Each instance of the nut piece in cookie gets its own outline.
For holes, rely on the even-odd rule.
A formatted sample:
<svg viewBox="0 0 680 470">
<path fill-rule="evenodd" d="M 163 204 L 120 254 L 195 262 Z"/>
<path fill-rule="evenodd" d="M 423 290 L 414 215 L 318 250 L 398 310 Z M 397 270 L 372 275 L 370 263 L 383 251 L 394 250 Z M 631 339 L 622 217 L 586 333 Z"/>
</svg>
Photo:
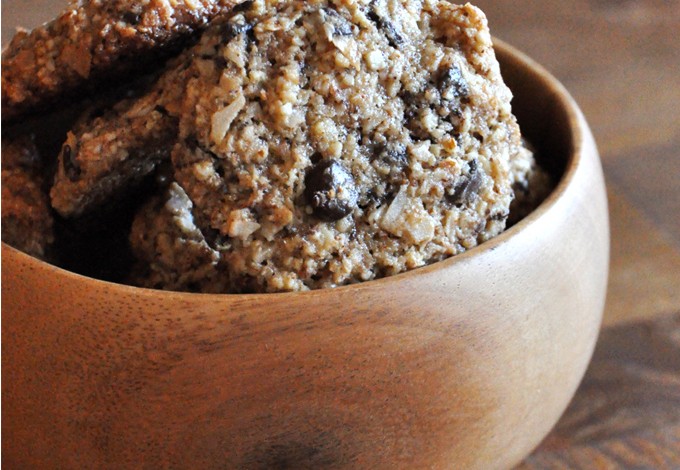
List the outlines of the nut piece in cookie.
<svg viewBox="0 0 680 470">
<path fill-rule="evenodd" d="M 2 120 L 11 120 L 65 96 L 83 93 L 83 86 L 92 89 L 97 81 L 110 80 L 132 71 L 148 70 L 150 65 L 162 63 L 169 53 L 183 45 L 218 15 L 230 10 L 240 0 L 186 0 L 174 1 L 152 0 L 143 2 L 128 0 L 86 0 L 73 3 L 56 19 L 31 31 L 19 30 L 2 55 Z"/>
<path fill-rule="evenodd" d="M 2 240 L 18 249 L 38 258 L 45 258 L 51 245 L 54 241 L 53 218 L 49 207 L 47 194 L 43 190 L 44 179 L 42 172 L 42 163 L 34 142 L 30 137 L 22 137 L 12 140 L 2 138 Z"/>
</svg>

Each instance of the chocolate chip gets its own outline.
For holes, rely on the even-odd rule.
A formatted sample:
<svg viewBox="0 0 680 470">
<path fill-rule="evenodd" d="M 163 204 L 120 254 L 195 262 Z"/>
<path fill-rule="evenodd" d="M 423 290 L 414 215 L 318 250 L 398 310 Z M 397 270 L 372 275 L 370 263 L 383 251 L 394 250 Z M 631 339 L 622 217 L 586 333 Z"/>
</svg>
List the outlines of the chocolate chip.
<svg viewBox="0 0 680 470">
<path fill-rule="evenodd" d="M 349 36 L 353 35 L 352 24 L 346 19 L 333 9 L 328 8 L 324 8 L 321 10 L 322 14 L 321 16 L 323 21 L 329 24 L 333 27 L 333 36 Z"/>
<path fill-rule="evenodd" d="M 252 24 L 248 23 L 242 15 L 233 16 L 232 19 L 224 25 L 223 33 L 222 36 L 225 43 L 227 43 L 236 37 L 242 34 L 250 35 L 253 28 Z"/>
<path fill-rule="evenodd" d="M 396 28 L 393 23 L 389 22 L 388 20 L 382 19 L 381 23 L 381 27 L 383 31 L 387 38 L 390 45 L 395 48 L 404 43 L 404 39 Z"/>
<path fill-rule="evenodd" d="M 304 195 L 308 204 L 312 206 L 314 215 L 321 220 L 330 221 L 340 220 L 351 213 L 357 206 L 358 195 L 353 177 L 349 171 L 340 163 L 334 159 L 322 160 L 311 168 L 306 174 Z"/>
<path fill-rule="evenodd" d="M 404 43 L 404 39 L 395 25 L 386 18 L 382 16 L 377 12 L 376 5 L 372 4 L 370 9 L 367 14 L 368 18 L 375 23 L 377 27 L 381 30 L 388 40 L 388 42 L 392 47 L 396 48 Z"/>
<path fill-rule="evenodd" d="M 123 13 L 122 18 L 125 22 L 133 26 L 138 24 L 141 20 L 141 15 L 137 13 L 131 11 L 127 11 Z"/>
<path fill-rule="evenodd" d="M 469 88 L 460 68 L 456 64 L 441 71 L 437 81 L 437 85 L 443 99 L 448 100 L 452 100 L 456 98 L 463 98 L 468 96 L 469 92 Z"/>
<path fill-rule="evenodd" d="M 378 155 L 381 160 L 391 166 L 401 168 L 406 165 L 407 161 L 407 157 L 406 148 L 403 144 L 399 143 L 391 143 L 382 147 L 379 152 Z"/>
<path fill-rule="evenodd" d="M 405 180 L 405 168 L 408 163 L 408 159 L 405 146 L 400 143 L 389 142 L 385 145 L 381 146 L 376 149 L 375 156 L 373 163 L 374 167 L 382 174 L 386 176 L 386 183 L 399 185 Z"/>
<path fill-rule="evenodd" d="M 62 150 L 62 163 L 64 171 L 67 177 L 71 181 L 76 181 L 80 176 L 81 170 L 74 158 L 71 146 L 65 143 Z"/>
<path fill-rule="evenodd" d="M 483 180 L 482 174 L 478 170 L 478 164 L 476 160 L 471 160 L 468 164 L 468 175 L 454 187 L 452 193 L 445 196 L 448 202 L 459 207 L 472 201 L 481 187 Z"/>
<path fill-rule="evenodd" d="M 233 7 L 232 10 L 234 12 L 245 12 L 249 10 L 250 10 L 254 3 L 254 1 L 253 0 L 249 0 L 241 3 Z"/>
</svg>

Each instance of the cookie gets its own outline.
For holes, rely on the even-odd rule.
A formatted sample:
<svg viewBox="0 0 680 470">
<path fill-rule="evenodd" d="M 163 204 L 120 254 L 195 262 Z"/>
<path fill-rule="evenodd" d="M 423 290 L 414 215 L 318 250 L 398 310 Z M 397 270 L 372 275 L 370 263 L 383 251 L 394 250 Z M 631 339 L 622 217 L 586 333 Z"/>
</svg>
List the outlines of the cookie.
<svg viewBox="0 0 680 470">
<path fill-rule="evenodd" d="M 54 220 L 49 206 L 47 194 L 43 189 L 44 181 L 42 163 L 34 142 L 30 137 L 26 136 L 10 140 L 2 138 L 2 240 L 18 249 L 38 258 L 46 258 L 51 245 L 54 241 Z"/>
<path fill-rule="evenodd" d="M 124 0 L 88 0 L 73 3 L 56 19 L 31 31 L 19 30 L 2 55 L 2 120 L 11 120 L 64 96 L 82 94 L 84 86 L 99 80 L 110 80 L 132 70 L 143 69 L 167 56 L 169 52 L 182 46 L 217 15 L 232 8 L 238 0 L 187 0 L 170 2 L 158 0 L 143 2 Z"/>
<path fill-rule="evenodd" d="M 554 185 L 551 176 L 536 162 L 536 149 L 527 141 L 523 139 L 523 144 L 524 148 L 511 160 L 511 173 L 513 177 L 512 184 L 514 195 L 510 208 L 510 212 L 507 223 L 508 226 L 514 225 L 528 215 L 539 206 L 542 201 L 548 196 Z"/>
<path fill-rule="evenodd" d="M 90 212 L 103 204 L 124 194 L 133 186 L 141 183 L 143 179 L 153 171 L 160 162 L 168 158 L 177 132 L 177 122 L 158 104 L 159 95 L 151 93 L 137 99 L 129 98 L 104 111 L 102 115 L 92 118 L 92 112 L 88 111 L 68 134 L 60 152 L 54 182 L 50 192 L 51 204 L 62 216 L 72 218 Z"/>
<path fill-rule="evenodd" d="M 179 185 L 172 183 L 159 195 L 154 197 L 141 208 L 133 222 L 130 237 L 130 244 L 137 261 L 129 280 L 130 283 L 144 287 L 171 290 L 190 290 L 208 292 L 219 292 L 227 289 L 223 286 L 228 280 L 223 277 L 218 264 L 220 260 L 219 252 L 208 244 L 203 234 L 194 223 L 192 211 L 193 204 Z"/>
<path fill-rule="evenodd" d="M 502 81 L 484 14 L 472 5 L 454 5 L 446 1 L 385 0 L 372 2 L 315 0 L 282 2 L 258 0 L 207 30 L 179 68 L 165 77 L 165 84 L 182 90 L 182 105 L 167 111 L 178 120 L 178 138 L 171 155 L 175 179 L 192 202 L 192 218 L 211 248 L 217 251 L 227 284 L 225 292 L 259 291 L 264 292 L 294 291 L 337 286 L 395 274 L 454 256 L 497 235 L 504 229 L 514 195 L 512 186 L 527 176 L 522 161 L 532 158 L 525 148 L 510 105 L 511 93 Z"/>
</svg>

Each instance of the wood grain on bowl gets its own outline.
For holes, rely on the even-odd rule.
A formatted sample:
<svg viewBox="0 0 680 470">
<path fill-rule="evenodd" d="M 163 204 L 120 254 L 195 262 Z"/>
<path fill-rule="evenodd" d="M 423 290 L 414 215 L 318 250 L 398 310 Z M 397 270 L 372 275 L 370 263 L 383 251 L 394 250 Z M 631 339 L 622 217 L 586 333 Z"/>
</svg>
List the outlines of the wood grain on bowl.
<svg viewBox="0 0 680 470">
<path fill-rule="evenodd" d="M 597 346 L 591 365 L 575 398 L 554 430 L 537 451 L 520 466 L 518 470 L 557 468 L 627 468 L 672 469 L 680 468 L 680 360 L 680 312 L 640 322 L 619 325 L 604 330 Z"/>
<path fill-rule="evenodd" d="M 3 245 L 2 268 L 3 460 L 12 468 L 80 468 L 90 466 L 120 468 L 505 468 L 518 463 L 543 439 L 565 409 L 585 371 L 599 331 L 607 277 L 609 238 L 605 190 L 597 151 L 585 120 L 563 87 L 536 64 L 500 41 L 497 48 L 504 74 L 515 95 L 524 131 L 564 167 L 564 176 L 555 191 L 541 207 L 504 234 L 458 257 L 401 275 L 347 287 L 303 293 L 258 295 L 197 295 L 146 290 L 97 281 L 60 270 Z"/>
</svg>

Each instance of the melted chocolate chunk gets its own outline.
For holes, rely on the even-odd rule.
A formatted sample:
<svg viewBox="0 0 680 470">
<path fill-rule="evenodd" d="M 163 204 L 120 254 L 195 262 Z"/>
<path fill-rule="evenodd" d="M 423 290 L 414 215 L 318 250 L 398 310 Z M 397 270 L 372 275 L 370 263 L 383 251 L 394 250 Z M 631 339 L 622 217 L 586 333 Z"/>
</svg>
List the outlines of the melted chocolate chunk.
<svg viewBox="0 0 680 470">
<path fill-rule="evenodd" d="M 245 34 L 250 35 L 253 28 L 252 24 L 248 23 L 242 15 L 237 15 L 232 18 L 229 22 L 225 24 L 223 34 L 223 38 L 225 43 L 230 41 L 241 34 Z"/>
<path fill-rule="evenodd" d="M 307 173 L 305 179 L 305 196 L 307 203 L 312 206 L 314 215 L 321 220 L 330 221 L 340 220 L 351 213 L 357 206 L 358 195 L 353 177 L 340 162 L 330 160 L 322 160 L 311 168 Z"/>
<path fill-rule="evenodd" d="M 441 72 L 437 81 L 437 85 L 443 99 L 448 100 L 452 100 L 456 98 L 463 98 L 469 96 L 469 90 L 468 85 L 460 69 L 456 64 L 450 67 L 445 69 Z"/>
<path fill-rule="evenodd" d="M 382 16 L 377 12 L 375 4 L 372 4 L 370 9 L 367 14 L 368 18 L 375 23 L 377 27 L 381 30 L 388 40 L 389 43 L 394 49 L 404 43 L 404 38 L 394 24 L 386 18 Z"/>
<path fill-rule="evenodd" d="M 408 163 L 408 158 L 405 145 L 398 143 L 389 143 L 376 149 L 374 165 L 381 173 L 386 175 L 386 181 L 391 185 L 404 183 L 405 175 L 405 169 Z"/>
<path fill-rule="evenodd" d="M 77 162 L 75 161 L 72 149 L 70 145 L 67 144 L 63 146 L 62 153 L 62 163 L 64 171 L 66 175 L 70 181 L 76 181 L 80 176 L 81 170 Z"/>
<path fill-rule="evenodd" d="M 396 143 L 398 144 L 389 144 L 381 148 L 381 149 L 378 155 L 381 160 L 391 166 L 403 168 L 407 162 L 407 158 L 406 147 L 402 144 Z"/>
<path fill-rule="evenodd" d="M 468 164 L 468 176 L 465 178 L 453 188 L 453 194 L 446 194 L 446 200 L 451 204 L 458 206 L 470 203 L 474 198 L 481 187 L 483 180 L 482 174 L 478 170 L 478 164 L 476 160 L 471 160 Z"/>
<path fill-rule="evenodd" d="M 141 15 L 132 11 L 127 11 L 123 13 L 122 18 L 125 22 L 133 26 L 138 24 L 141 20 Z"/>
<path fill-rule="evenodd" d="M 329 24 L 333 27 L 333 36 L 349 36 L 353 35 L 352 24 L 348 20 L 343 17 L 337 12 L 329 8 L 323 8 L 321 11 L 322 15 L 321 16 L 323 21 Z"/>
</svg>

